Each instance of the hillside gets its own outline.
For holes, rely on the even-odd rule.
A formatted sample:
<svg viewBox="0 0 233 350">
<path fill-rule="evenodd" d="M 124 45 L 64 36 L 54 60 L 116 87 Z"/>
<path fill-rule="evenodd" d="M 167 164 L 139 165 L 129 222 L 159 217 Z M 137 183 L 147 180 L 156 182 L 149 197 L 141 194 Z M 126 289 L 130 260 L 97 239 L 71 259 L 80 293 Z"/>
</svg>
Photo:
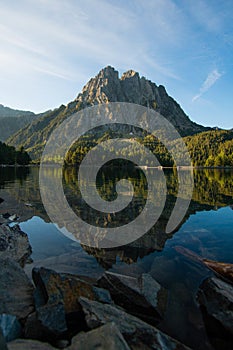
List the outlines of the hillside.
<svg viewBox="0 0 233 350">
<path fill-rule="evenodd" d="M 193 162 L 193 165 L 198 166 L 229 166 L 233 167 L 233 130 L 215 130 L 211 131 L 205 132 L 189 137 L 185 137 L 184 140 L 186 144 Z"/>
<path fill-rule="evenodd" d="M 184 137 L 183 139 L 187 147 L 194 166 L 205 166 L 209 167 L 228 166 L 233 167 L 233 130 L 210 130 L 212 131 L 203 132 L 195 135 Z M 109 130 L 99 137 L 97 132 L 94 136 L 93 134 L 85 135 L 76 142 L 72 146 L 67 153 L 65 161 L 67 165 L 73 165 L 80 164 L 86 153 L 98 144 L 99 144 L 104 140 L 121 137 L 120 133 L 117 131 Z M 143 144 L 155 154 L 161 165 L 167 167 L 172 167 L 174 164 L 174 160 L 163 144 L 153 136 L 148 134 L 137 136 L 137 141 Z M 127 150 L 127 154 L 129 153 L 136 154 L 135 144 L 131 143 Z M 178 150 L 179 140 L 174 140 L 170 145 L 174 147 L 175 151 Z M 133 138 L 129 133 L 124 135 L 124 137 Z"/>
<path fill-rule="evenodd" d="M 75 112 L 88 106 L 100 103 L 115 102 L 129 102 L 146 106 L 154 109 L 159 112 L 164 116 L 175 126 L 182 136 L 191 135 L 205 131 L 209 129 L 195 123 L 191 121 L 174 99 L 168 95 L 164 87 L 160 85 L 158 86 L 154 83 L 144 77 L 140 77 L 138 73 L 130 70 L 125 73 L 120 77 L 118 72 L 114 68 L 107 66 L 98 73 L 96 77 L 91 79 L 84 87 L 82 91 L 75 100 L 71 102 L 66 106 L 62 105 L 57 109 L 45 114 L 40 118 L 28 125 L 7 140 L 8 143 L 17 147 L 22 146 L 28 151 L 33 160 L 39 160 L 46 142 L 53 129 L 70 115 Z"/>
<path fill-rule="evenodd" d="M 14 134 L 18 131 L 23 128 L 37 118 L 38 118 L 43 114 L 40 114 L 36 115 L 35 113 L 28 111 L 24 111 L 12 109 L 8 107 L 6 107 L 0 104 L 0 141 L 3 141 L 7 140 L 10 136 Z"/>
</svg>

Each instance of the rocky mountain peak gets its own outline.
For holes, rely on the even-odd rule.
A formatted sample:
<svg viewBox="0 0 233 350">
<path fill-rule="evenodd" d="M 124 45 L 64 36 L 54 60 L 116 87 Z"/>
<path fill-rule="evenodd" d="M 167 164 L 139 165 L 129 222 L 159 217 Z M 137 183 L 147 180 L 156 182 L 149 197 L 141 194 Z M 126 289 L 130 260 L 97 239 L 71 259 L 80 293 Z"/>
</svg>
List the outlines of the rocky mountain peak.
<svg viewBox="0 0 233 350">
<path fill-rule="evenodd" d="M 84 87 L 81 94 L 79 94 L 76 100 L 80 102 L 85 106 L 86 105 L 100 103 L 106 103 L 110 101 L 117 101 L 119 97 L 120 91 L 119 75 L 117 71 L 111 66 L 107 66 L 100 71 L 95 78 L 90 79 L 90 80 Z"/>
<path fill-rule="evenodd" d="M 139 75 L 139 73 L 131 69 L 132 70 L 129 70 L 124 73 L 123 74 L 121 78 L 121 80 L 127 79 L 128 78 L 135 77 L 140 78 Z"/>
<path fill-rule="evenodd" d="M 99 103 L 120 102 L 128 102 L 138 104 L 155 109 L 180 129 L 199 129 L 199 126 L 191 122 L 187 116 L 175 100 L 168 95 L 165 89 L 162 85 L 158 86 L 154 83 L 144 77 L 140 77 L 139 73 L 131 69 L 127 71 L 119 78 L 119 73 L 111 65 L 104 68 L 93 78 L 85 85 L 82 91 L 78 96 L 74 103 L 81 105 L 84 107 Z"/>
</svg>

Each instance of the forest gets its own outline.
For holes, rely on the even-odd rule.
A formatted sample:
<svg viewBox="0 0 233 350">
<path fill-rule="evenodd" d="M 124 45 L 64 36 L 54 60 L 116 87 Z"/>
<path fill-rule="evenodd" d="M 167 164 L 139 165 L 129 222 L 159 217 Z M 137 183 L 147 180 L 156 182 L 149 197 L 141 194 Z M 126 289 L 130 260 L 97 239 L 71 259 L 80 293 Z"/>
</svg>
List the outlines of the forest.
<svg viewBox="0 0 233 350">
<path fill-rule="evenodd" d="M 233 167 L 233 130 L 210 130 L 212 131 L 203 132 L 195 135 L 189 136 L 183 138 L 189 152 L 193 166 L 212 167 Z M 164 145 L 151 134 L 142 134 L 138 136 L 133 136 L 129 134 L 122 135 L 109 129 L 109 131 L 105 131 L 104 135 L 100 137 L 92 135 L 85 135 L 74 144 L 67 153 L 65 161 L 66 165 L 76 165 L 80 164 L 86 154 L 94 147 L 102 142 L 111 138 L 124 137 L 132 141 L 137 141 L 150 149 L 157 158 L 160 164 L 165 167 L 172 167 L 175 165 L 175 161 Z M 129 156 L 138 152 L 138 148 L 135 147 L 133 142 L 131 142 L 126 151 Z M 179 140 L 173 140 L 169 146 L 173 147 L 176 151 Z M 121 153 L 125 153 L 123 149 Z M 144 164 L 149 166 L 151 164 Z"/>
<path fill-rule="evenodd" d="M 27 152 L 25 151 L 23 147 L 22 147 L 18 150 L 15 149 L 15 147 L 11 146 L 5 144 L 0 141 L 0 164 L 5 165 L 27 165 L 30 163 L 31 159 Z"/>
</svg>

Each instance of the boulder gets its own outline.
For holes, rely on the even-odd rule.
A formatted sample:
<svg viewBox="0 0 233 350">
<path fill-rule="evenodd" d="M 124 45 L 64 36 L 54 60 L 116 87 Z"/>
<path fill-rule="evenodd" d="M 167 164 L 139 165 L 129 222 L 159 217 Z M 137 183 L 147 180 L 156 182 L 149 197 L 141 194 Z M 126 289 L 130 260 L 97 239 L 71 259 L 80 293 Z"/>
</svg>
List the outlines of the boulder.
<svg viewBox="0 0 233 350">
<path fill-rule="evenodd" d="M 66 350 L 75 350 L 79 349 L 86 350 L 94 349 L 109 350 L 109 349 L 114 350 L 131 350 L 117 327 L 113 322 L 112 322 L 97 328 L 86 333 L 82 332 L 75 336 L 72 340 L 72 345 Z"/>
<path fill-rule="evenodd" d="M 112 305 L 99 303 L 95 301 L 80 297 L 79 301 L 84 312 L 87 325 L 90 329 L 94 329 L 110 322 L 114 322 L 132 350 L 144 349 L 168 350 L 174 349 L 184 350 L 189 348 L 154 327 L 135 317 L 127 313 L 121 309 Z"/>
<path fill-rule="evenodd" d="M 30 315 L 27 319 L 25 326 L 24 334 L 26 338 L 35 339 L 45 341 L 54 342 L 66 336 L 67 328 L 66 318 L 64 309 L 64 305 L 62 303 L 58 303 L 53 305 L 52 304 L 48 304 L 37 309 L 37 311 Z"/>
<path fill-rule="evenodd" d="M 25 327 L 25 338 L 38 339 L 38 340 L 47 341 L 53 345 L 57 343 L 60 340 L 70 340 L 74 334 L 77 334 L 78 332 L 87 330 L 83 312 L 78 300 L 80 296 L 85 296 L 91 299 L 107 303 L 112 303 L 112 302 L 109 292 L 103 289 L 94 286 L 90 283 L 81 279 L 74 275 L 62 273 L 58 273 L 52 270 L 44 268 L 34 268 L 32 274 L 36 289 L 34 293 L 36 312 L 30 315 L 27 320 Z"/>
<path fill-rule="evenodd" d="M 16 316 L 7 314 L 1 314 L 0 317 L 0 327 L 1 329 L 6 342 L 8 342 L 15 339 L 20 337 L 22 334 L 22 330 L 21 325 L 17 319 Z"/>
<path fill-rule="evenodd" d="M 50 350 L 55 349 L 53 346 L 49 345 L 49 344 L 34 340 L 21 339 L 17 339 L 7 344 L 8 348 L 8 350 Z"/>
<path fill-rule="evenodd" d="M 0 257 L 5 258 L 5 257 L 9 257 L 15 260 L 16 261 L 23 267 L 28 260 L 32 252 L 32 249 L 29 242 L 27 234 L 22 231 L 18 225 L 13 226 L 15 227 L 10 227 L 6 225 L 0 225 Z"/>
<path fill-rule="evenodd" d="M 167 303 L 167 291 L 154 279 L 148 274 L 143 274 L 138 278 L 128 276 L 106 271 L 102 277 L 97 282 L 98 286 L 105 288 L 109 290 L 112 298 L 116 304 L 120 305 L 130 313 L 152 324 L 157 324 L 163 318 Z"/>
<path fill-rule="evenodd" d="M 60 302 L 64 304 L 65 313 L 67 314 L 81 310 L 78 300 L 81 295 L 87 298 L 92 300 L 96 300 L 107 303 L 111 303 L 112 301 L 109 292 L 100 288 L 98 288 L 74 275 L 61 273 L 58 273 L 49 269 L 43 268 L 34 268 L 32 272 L 33 280 L 36 286 L 36 303 L 39 303 L 40 305 L 48 303 L 51 304 L 55 304 Z"/>
<path fill-rule="evenodd" d="M 14 315 L 19 319 L 25 319 L 28 315 L 34 311 L 33 291 L 34 289 L 29 279 L 22 268 L 14 260 L 7 257 L 6 259 L 0 258 L 0 267 L 1 265 L 0 274 L 0 314 L 4 313 Z"/>
<path fill-rule="evenodd" d="M 49 330 L 55 334 L 59 334 L 63 333 L 67 331 L 67 327 L 65 317 L 65 312 L 63 303 L 58 303 L 53 305 L 49 304 L 46 305 L 37 309 L 37 311 L 38 319 L 45 328 Z"/>
<path fill-rule="evenodd" d="M 221 347 L 225 349 L 233 349 L 233 285 L 222 280 L 222 279 L 215 277 L 210 277 L 203 281 L 199 289 L 197 296 L 202 311 L 208 334 L 214 343 L 222 343 Z"/>
</svg>

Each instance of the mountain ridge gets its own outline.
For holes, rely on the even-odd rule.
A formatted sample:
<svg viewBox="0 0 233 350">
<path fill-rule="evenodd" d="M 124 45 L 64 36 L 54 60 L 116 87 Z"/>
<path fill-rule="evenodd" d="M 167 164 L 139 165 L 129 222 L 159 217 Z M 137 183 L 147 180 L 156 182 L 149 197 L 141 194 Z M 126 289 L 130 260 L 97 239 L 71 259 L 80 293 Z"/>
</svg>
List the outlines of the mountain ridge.
<svg viewBox="0 0 233 350">
<path fill-rule="evenodd" d="M 9 137 L 23 128 L 34 120 L 42 116 L 47 112 L 36 114 L 34 112 L 15 109 L 5 106 L 2 104 L 0 104 L 0 141 L 6 141 Z"/>
<path fill-rule="evenodd" d="M 5 106 L 2 104 L 0 104 L 0 117 L 18 117 L 26 115 L 35 115 L 35 113 L 30 111 L 24 110 L 14 109 L 7 106 Z"/>
</svg>

